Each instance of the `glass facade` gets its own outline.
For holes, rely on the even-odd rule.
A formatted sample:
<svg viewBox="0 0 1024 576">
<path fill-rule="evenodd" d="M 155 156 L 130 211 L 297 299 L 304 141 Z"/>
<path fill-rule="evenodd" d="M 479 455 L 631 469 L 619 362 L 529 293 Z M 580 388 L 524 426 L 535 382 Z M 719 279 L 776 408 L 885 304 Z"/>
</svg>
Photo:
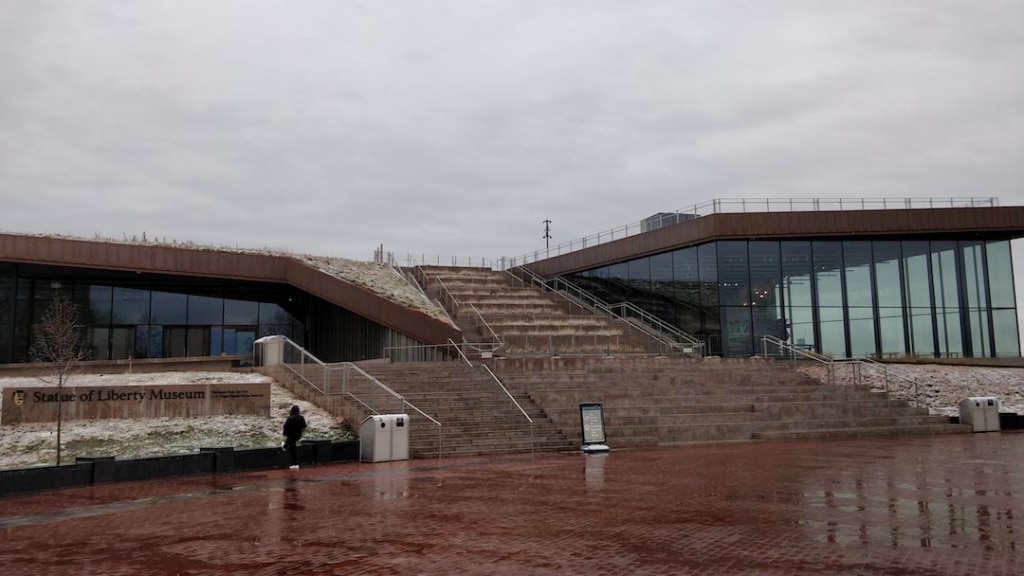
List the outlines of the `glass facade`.
<svg viewBox="0 0 1024 576">
<path fill-rule="evenodd" d="M 291 306 L 293 313 L 283 308 L 301 297 L 285 288 L 164 278 L 132 279 L 104 273 L 91 277 L 85 272 L 0 264 L 0 364 L 29 361 L 34 327 L 47 309 L 56 291 L 63 291 L 77 304 L 86 342 L 90 348 L 89 360 L 110 360 L 231 355 L 251 356 L 253 340 L 263 335 L 282 334 L 302 345 L 305 332 L 304 324 L 295 316 L 306 304 Z"/>
<path fill-rule="evenodd" d="M 722 240 L 576 273 L 567 278 L 609 303 L 631 302 L 707 342 L 709 353 L 737 357 L 760 353 L 762 336 L 770 335 L 835 358 L 879 356 L 984 357 L 1020 357 L 1020 347 L 1010 247 L 1008 240 Z"/>
</svg>

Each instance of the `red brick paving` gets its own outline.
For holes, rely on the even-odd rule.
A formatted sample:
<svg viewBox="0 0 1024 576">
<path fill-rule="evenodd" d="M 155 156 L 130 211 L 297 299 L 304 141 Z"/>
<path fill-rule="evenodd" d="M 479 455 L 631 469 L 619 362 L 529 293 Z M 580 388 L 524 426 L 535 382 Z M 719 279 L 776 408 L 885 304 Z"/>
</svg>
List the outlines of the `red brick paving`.
<svg viewBox="0 0 1024 576">
<path fill-rule="evenodd" d="M 493 575 L 514 574 L 673 575 L 680 574 L 1007 575 L 1024 573 L 1024 434 L 1006 432 L 889 440 L 693 445 L 647 450 L 614 450 L 606 456 L 548 453 L 523 456 L 339 465 L 107 485 L 0 498 L 0 574 L 219 575 L 224 574 Z"/>
</svg>

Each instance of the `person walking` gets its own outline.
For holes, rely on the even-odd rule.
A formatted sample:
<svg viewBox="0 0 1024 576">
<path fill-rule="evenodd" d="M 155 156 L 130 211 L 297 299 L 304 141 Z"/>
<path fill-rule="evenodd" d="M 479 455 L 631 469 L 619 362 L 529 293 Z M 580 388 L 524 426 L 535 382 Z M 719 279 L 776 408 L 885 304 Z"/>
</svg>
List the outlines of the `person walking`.
<svg viewBox="0 0 1024 576">
<path fill-rule="evenodd" d="M 299 469 L 298 461 L 297 446 L 298 441 L 300 440 L 307 425 L 304 416 L 300 414 L 300 409 L 298 405 L 293 405 L 290 410 L 290 414 L 286 419 L 283 428 L 283 433 L 286 439 L 284 444 L 283 449 L 290 452 L 291 462 L 290 469 Z"/>
</svg>

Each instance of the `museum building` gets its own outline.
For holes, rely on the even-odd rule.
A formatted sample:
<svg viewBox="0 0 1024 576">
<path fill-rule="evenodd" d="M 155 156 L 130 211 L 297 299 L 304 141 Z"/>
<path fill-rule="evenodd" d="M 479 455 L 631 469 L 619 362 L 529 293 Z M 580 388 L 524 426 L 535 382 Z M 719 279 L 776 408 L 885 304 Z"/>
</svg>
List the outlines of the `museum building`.
<svg viewBox="0 0 1024 576">
<path fill-rule="evenodd" d="M 779 338 L 804 349 L 834 357 L 1021 357 L 1010 240 L 1024 236 L 1024 207 L 999 207 L 994 199 L 967 202 L 906 199 L 875 207 L 861 201 L 833 209 L 816 201 L 811 210 L 774 200 L 746 201 L 738 211 L 724 201 L 713 201 L 709 210 L 663 214 L 622 236 L 580 242 L 509 261 L 544 278 L 563 277 L 609 303 L 630 302 L 706 343 L 705 354 L 740 357 L 761 353 L 764 335 Z M 325 362 L 351 361 L 383 357 L 388 347 L 439 345 L 463 339 L 460 330 L 444 319 L 404 305 L 292 255 L 0 233 L 0 364 L 29 362 L 35 327 L 58 291 L 77 303 L 93 360 L 251 356 L 253 340 L 265 335 L 284 334 Z"/>
<path fill-rule="evenodd" d="M 818 200 L 811 209 L 795 210 L 786 201 L 744 201 L 742 207 L 707 204 L 707 213 L 659 214 L 641 223 L 640 233 L 555 255 L 546 252 L 525 265 L 544 279 L 560 276 L 609 303 L 629 301 L 706 343 L 706 354 L 740 357 L 761 353 L 766 335 L 833 358 L 923 356 L 930 357 L 1021 357 L 1010 240 L 1024 236 L 1024 207 L 999 207 L 994 199 L 890 199 L 877 209 L 868 202 L 851 201 L 837 209 L 824 209 Z"/>
</svg>

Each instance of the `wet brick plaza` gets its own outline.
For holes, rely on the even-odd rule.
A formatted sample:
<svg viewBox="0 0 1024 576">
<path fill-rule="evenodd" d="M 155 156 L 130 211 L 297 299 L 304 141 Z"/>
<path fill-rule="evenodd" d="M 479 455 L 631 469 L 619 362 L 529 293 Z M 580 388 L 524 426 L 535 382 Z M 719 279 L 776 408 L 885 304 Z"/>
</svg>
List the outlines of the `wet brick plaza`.
<svg viewBox="0 0 1024 576">
<path fill-rule="evenodd" d="M 644 450 L 613 450 L 610 454 L 548 453 L 517 456 L 336 465 L 104 485 L 0 498 L 0 574 L 207 575 L 239 574 L 494 575 L 858 574 L 863 575 L 1024 574 L 1024 434 L 1007 432 L 895 439 L 691 445 Z"/>
</svg>

